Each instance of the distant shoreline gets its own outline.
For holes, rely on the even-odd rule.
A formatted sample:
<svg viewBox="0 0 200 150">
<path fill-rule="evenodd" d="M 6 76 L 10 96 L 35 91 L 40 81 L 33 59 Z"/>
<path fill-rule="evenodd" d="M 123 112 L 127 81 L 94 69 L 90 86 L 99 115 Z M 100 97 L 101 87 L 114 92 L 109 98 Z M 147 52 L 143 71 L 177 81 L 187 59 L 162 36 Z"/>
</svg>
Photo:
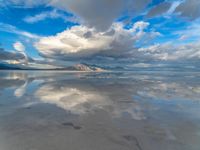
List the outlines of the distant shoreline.
<svg viewBox="0 0 200 150">
<path fill-rule="evenodd" d="M 112 71 L 107 70 L 101 71 L 83 71 L 69 70 L 63 70 L 49 69 L 0 69 L 0 71 L 51 71 L 66 72 L 95 72 L 93 73 L 98 72 L 114 72 Z"/>
</svg>

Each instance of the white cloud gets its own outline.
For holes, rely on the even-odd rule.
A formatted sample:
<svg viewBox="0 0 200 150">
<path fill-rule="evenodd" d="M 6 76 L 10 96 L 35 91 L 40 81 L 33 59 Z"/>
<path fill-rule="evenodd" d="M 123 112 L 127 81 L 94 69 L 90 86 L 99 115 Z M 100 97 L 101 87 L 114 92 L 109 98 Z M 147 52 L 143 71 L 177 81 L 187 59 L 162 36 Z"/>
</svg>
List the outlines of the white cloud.
<svg viewBox="0 0 200 150">
<path fill-rule="evenodd" d="M 195 40 L 195 41 L 200 39 L 200 33 L 199 35 L 200 31 L 200 24 L 199 26 L 200 20 L 198 20 L 194 22 L 189 25 L 185 28 L 181 30 L 177 31 L 173 34 L 178 35 L 180 36 L 180 40 L 186 40 L 190 39 L 191 40 Z"/>
<path fill-rule="evenodd" d="M 60 12 L 55 9 L 51 11 L 46 11 L 35 15 L 33 16 L 28 16 L 24 18 L 24 21 L 28 23 L 36 23 L 44 20 L 49 18 L 52 19 L 59 19 L 59 18 L 64 20 L 65 22 L 70 21 L 72 21 L 72 19 L 74 17 L 67 16 L 63 13 Z M 73 22 L 74 21 L 76 20 L 73 20 Z"/>
<path fill-rule="evenodd" d="M 97 29 L 102 31 L 108 29 L 116 19 L 120 17 L 123 12 L 128 12 L 129 16 L 132 17 L 141 13 L 144 13 L 144 9 L 150 4 L 152 3 L 152 0 L 110 0 L 109 1 L 105 0 L 83 0 L 79 1 L 71 0 L 29 0 L 23 1 L 25 0 L 8 0 L 3 3 L 0 2 L 0 5 L 6 6 L 21 7 L 34 7 L 42 5 L 49 6 L 53 7 L 57 9 L 61 9 L 65 11 L 70 12 L 79 17 L 84 24 L 90 27 L 94 27 Z M 155 16 L 162 13 L 166 12 L 167 14 L 178 13 L 183 17 L 186 17 L 191 19 L 195 19 L 200 17 L 200 8 L 199 10 L 200 0 L 182 0 L 170 1 L 168 0 L 152 8 L 147 16 Z M 37 16 L 38 18 L 42 18 L 45 16 Z"/>
<path fill-rule="evenodd" d="M 27 1 L 21 0 L 7 0 L 4 5 L 6 5 L 16 7 L 33 7 L 41 5 L 51 6 L 52 7 L 66 11 L 72 13 L 78 17 L 80 17 L 84 24 L 91 27 L 95 27 L 95 28 L 100 30 L 104 30 L 108 29 L 115 19 L 118 18 L 124 7 L 123 3 L 125 2 L 122 0 L 108 0 L 110 1 L 104 0 L 83 0 L 79 1 L 71 0 L 42 0 L 44 1 L 38 0 L 25 0 Z M 37 16 L 40 17 L 42 16 Z"/>
<path fill-rule="evenodd" d="M 52 0 L 41 0 L 43 1 L 39 0 L 8 0 L 1 2 L 0 0 L 0 4 L 2 4 L 4 6 L 8 6 L 19 7 L 26 8 L 30 8 L 41 5 L 47 4 Z"/>
<path fill-rule="evenodd" d="M 177 0 L 175 1 L 164 1 L 164 2 L 157 5 L 150 10 L 147 15 L 149 17 L 154 17 L 158 15 L 162 15 L 164 12 L 166 16 L 167 15 L 177 14 L 182 17 L 188 18 L 188 19 L 192 20 L 196 19 L 200 17 L 200 11 L 199 7 L 200 5 L 200 1 L 198 0 Z"/>
<path fill-rule="evenodd" d="M 28 1 L 20 0 L 7 0 L 5 5 L 21 7 L 33 7 L 41 5 L 51 6 L 52 7 L 72 13 L 78 17 L 80 18 L 80 22 L 81 22 L 86 26 L 90 27 L 94 27 L 100 31 L 104 31 L 108 29 L 112 24 L 121 14 L 123 12 L 128 11 L 131 16 L 136 14 L 142 12 L 147 5 L 152 1 L 150 0 L 125 0 L 127 1 L 121 0 L 83 0 L 79 1 L 71 0 L 42 0 L 44 1 L 38 0 L 26 0 Z M 44 18 L 46 15 L 42 14 L 38 16 L 36 16 L 38 20 L 39 19 Z"/>
<path fill-rule="evenodd" d="M 96 56 L 105 57 L 121 58 L 132 57 L 141 57 L 143 53 L 143 59 L 148 58 L 163 60 L 191 59 L 195 58 L 199 58 L 199 44 L 196 43 L 186 44 L 179 46 L 172 44 L 162 44 L 154 45 L 144 48 L 146 42 L 149 42 L 153 38 L 160 35 L 160 33 L 150 30 L 145 30 L 149 27 L 149 23 L 141 21 L 142 22 L 136 22 L 131 29 L 125 29 L 121 23 L 113 23 L 124 12 L 128 13 L 130 18 L 141 13 L 152 1 L 150 0 L 128 0 L 125 2 L 122 0 L 84 0 L 80 1 L 70 0 L 46 0 L 42 1 L 36 0 L 29 0 L 25 1 L 21 0 L 9 0 L 4 3 L 19 7 L 34 7 L 40 5 L 51 6 L 56 10 L 43 12 L 34 16 L 28 16 L 23 20 L 29 23 L 35 23 L 43 20 L 47 18 L 61 18 L 67 21 L 69 18 L 62 14 L 60 10 L 72 13 L 79 18 L 82 25 L 72 27 L 54 36 L 43 37 L 18 29 L 13 26 L 1 23 L 0 24 L 0 30 L 6 32 L 12 33 L 30 38 L 39 40 L 34 45 L 42 56 L 49 58 L 67 60 L 85 58 L 92 58 Z M 200 14 L 199 4 L 200 5 L 199 0 L 184 0 L 186 1 L 177 0 L 175 1 L 166 1 L 150 9 L 148 16 L 153 17 L 159 14 L 163 14 L 170 15 L 177 12 L 180 16 L 195 19 L 199 18 Z M 181 40 L 185 40 L 189 38 L 195 40 L 199 39 L 199 24 L 197 23 L 186 30 L 174 33 L 173 34 L 179 35 Z M 143 48 L 135 49 L 135 43 L 140 42 Z"/>
<path fill-rule="evenodd" d="M 128 55 L 130 51 L 134 50 L 134 43 L 138 40 L 145 36 L 151 37 L 156 34 L 153 32 L 147 33 L 143 31 L 148 27 L 149 23 L 143 22 L 138 22 L 130 29 L 124 29 L 123 24 L 119 23 L 114 23 L 108 31 L 102 32 L 97 31 L 93 28 L 89 28 L 86 26 L 75 26 L 60 33 L 55 36 L 46 37 L 42 38 L 37 42 L 36 41 L 35 46 L 42 56 L 53 58 L 58 58 L 65 59 L 69 58 L 74 59 L 79 58 L 90 57 L 96 55 L 106 56 L 113 57 L 122 57 Z"/>
<path fill-rule="evenodd" d="M 136 22 L 133 27 L 133 30 L 136 31 L 137 29 L 141 31 L 142 31 L 147 28 L 150 24 L 148 22 L 138 21 L 140 22 Z"/>
<path fill-rule="evenodd" d="M 119 16 L 123 9 L 123 5 L 124 1 L 122 0 L 83 0 L 79 1 L 71 0 L 52 0 L 50 4 L 51 5 L 55 7 L 59 8 L 63 10 L 68 11 L 79 17 L 80 17 L 84 24 L 90 27 L 94 27 L 97 29 L 102 31 L 108 29 L 112 24 L 115 19 Z"/>
<path fill-rule="evenodd" d="M 24 55 L 25 59 L 24 60 L 20 60 L 21 63 L 23 63 L 27 64 L 28 62 L 28 56 L 27 56 L 25 47 L 22 43 L 18 41 L 19 42 L 15 42 L 13 45 L 14 49 L 23 55 Z"/>
<path fill-rule="evenodd" d="M 154 45 L 144 48 L 140 48 L 138 51 L 143 53 L 144 55 L 144 56 L 157 60 L 173 60 L 171 61 L 178 60 L 185 60 L 196 59 L 200 59 L 200 44 L 198 43 L 193 43 L 181 45 L 175 45 L 171 43 L 167 43 L 163 44 L 158 44 Z"/>
<path fill-rule="evenodd" d="M 25 47 L 21 42 L 17 42 L 13 44 L 14 49 L 18 51 L 19 52 L 25 52 Z"/>
<path fill-rule="evenodd" d="M 181 1 L 177 0 L 179 1 L 173 1 L 171 6 L 169 10 L 167 12 L 168 15 L 173 14 L 171 13 L 175 13 L 174 12 L 178 6 L 183 2 Z"/>
<path fill-rule="evenodd" d="M 31 39 L 37 39 L 41 38 L 41 36 L 28 32 L 24 31 L 19 29 L 14 26 L 8 24 L 2 23 L 0 21 L 0 31 L 6 32 L 19 35 L 22 36 L 27 37 Z"/>
</svg>

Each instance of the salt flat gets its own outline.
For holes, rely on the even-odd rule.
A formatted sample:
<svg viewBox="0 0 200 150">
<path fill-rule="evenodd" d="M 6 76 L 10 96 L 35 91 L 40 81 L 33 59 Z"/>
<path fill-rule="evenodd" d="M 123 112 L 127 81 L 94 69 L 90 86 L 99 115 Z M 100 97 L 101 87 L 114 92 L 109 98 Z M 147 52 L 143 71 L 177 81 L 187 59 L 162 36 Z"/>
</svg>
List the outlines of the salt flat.
<svg viewBox="0 0 200 150">
<path fill-rule="evenodd" d="M 0 150 L 101 150 L 199 150 L 200 144 L 200 74 L 193 72 L 155 72 L 112 72 L 94 73 L 44 71 L 0 71 Z"/>
</svg>

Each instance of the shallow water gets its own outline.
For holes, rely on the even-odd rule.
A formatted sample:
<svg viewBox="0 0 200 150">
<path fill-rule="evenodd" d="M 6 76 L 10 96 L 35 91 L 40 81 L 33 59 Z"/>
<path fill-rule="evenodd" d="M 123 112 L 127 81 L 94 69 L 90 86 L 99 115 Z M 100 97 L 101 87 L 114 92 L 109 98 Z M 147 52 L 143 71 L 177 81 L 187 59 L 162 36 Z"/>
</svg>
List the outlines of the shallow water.
<svg viewBox="0 0 200 150">
<path fill-rule="evenodd" d="M 142 72 L 125 72 L 93 73 L 77 73 L 46 71 L 0 71 L 0 150 L 98 150 L 199 150 L 200 142 L 200 74 L 196 72 Z"/>
</svg>

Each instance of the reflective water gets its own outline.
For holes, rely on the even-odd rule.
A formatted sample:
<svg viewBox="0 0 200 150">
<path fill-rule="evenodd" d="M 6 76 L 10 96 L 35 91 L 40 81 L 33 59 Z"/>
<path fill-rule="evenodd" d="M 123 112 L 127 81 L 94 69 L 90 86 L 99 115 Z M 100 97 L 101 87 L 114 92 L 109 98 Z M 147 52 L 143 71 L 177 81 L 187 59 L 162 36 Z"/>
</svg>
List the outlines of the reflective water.
<svg viewBox="0 0 200 150">
<path fill-rule="evenodd" d="M 44 72 L 36 71 L 0 71 L 0 150 L 98 150 L 199 150 L 200 146 L 200 74 L 193 72 L 146 72 L 90 73 L 82 73 L 52 72 L 48 71 Z"/>
</svg>

